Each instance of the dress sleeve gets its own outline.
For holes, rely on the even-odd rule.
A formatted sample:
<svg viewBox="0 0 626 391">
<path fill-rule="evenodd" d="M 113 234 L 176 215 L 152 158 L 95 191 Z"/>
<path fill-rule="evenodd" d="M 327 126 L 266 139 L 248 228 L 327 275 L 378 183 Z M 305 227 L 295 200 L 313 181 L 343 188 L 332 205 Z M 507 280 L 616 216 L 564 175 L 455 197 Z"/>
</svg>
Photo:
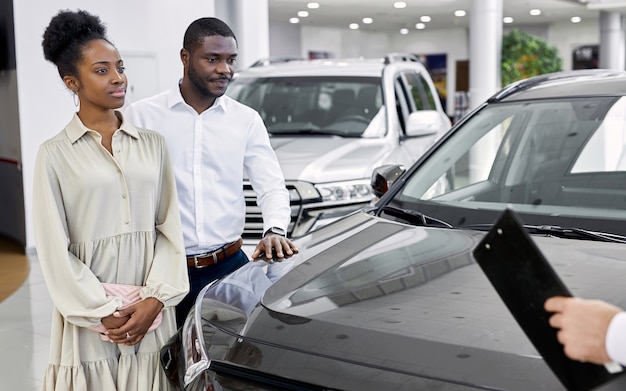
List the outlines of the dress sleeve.
<svg viewBox="0 0 626 391">
<path fill-rule="evenodd" d="M 67 321 L 82 327 L 96 326 L 101 323 L 101 318 L 110 315 L 122 305 L 120 298 L 108 298 L 98 279 L 84 263 L 69 251 L 68 247 L 70 242 L 65 214 L 63 191 L 69 191 L 73 189 L 61 189 L 57 173 L 44 145 L 39 150 L 35 164 L 33 190 L 33 220 L 36 248 L 43 275 L 54 305 Z"/>
<path fill-rule="evenodd" d="M 173 169 L 164 138 L 160 137 L 162 155 L 161 164 L 161 176 L 159 194 L 159 200 L 157 204 L 155 227 L 157 232 L 152 265 L 147 277 L 146 285 L 141 294 L 142 298 L 153 297 L 159 300 L 166 306 L 174 306 L 180 302 L 189 291 L 189 285 L 184 244 Z"/>
</svg>

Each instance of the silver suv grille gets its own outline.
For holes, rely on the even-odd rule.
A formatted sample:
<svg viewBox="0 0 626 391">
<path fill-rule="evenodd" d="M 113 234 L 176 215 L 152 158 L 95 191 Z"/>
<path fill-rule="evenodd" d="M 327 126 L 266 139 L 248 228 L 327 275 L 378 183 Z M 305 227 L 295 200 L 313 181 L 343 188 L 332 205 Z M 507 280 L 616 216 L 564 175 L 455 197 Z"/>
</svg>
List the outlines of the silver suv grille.
<svg viewBox="0 0 626 391">
<path fill-rule="evenodd" d="M 246 206 L 246 215 L 243 236 L 244 239 L 260 239 L 263 233 L 263 223 L 261 210 L 257 205 L 257 200 L 256 195 L 250 184 L 245 180 L 243 188 Z M 296 187 L 288 183 L 286 185 L 290 195 L 291 217 L 287 232 L 289 237 L 291 237 L 302 210 L 302 203 L 300 198 L 297 194 Z"/>
</svg>

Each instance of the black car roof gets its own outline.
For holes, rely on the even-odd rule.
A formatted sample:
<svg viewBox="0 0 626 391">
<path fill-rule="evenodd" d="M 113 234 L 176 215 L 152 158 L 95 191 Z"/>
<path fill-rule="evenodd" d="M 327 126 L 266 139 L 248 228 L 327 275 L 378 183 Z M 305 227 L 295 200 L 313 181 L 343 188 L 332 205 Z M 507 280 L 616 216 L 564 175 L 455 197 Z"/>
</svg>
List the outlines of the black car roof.
<svg viewBox="0 0 626 391">
<path fill-rule="evenodd" d="M 551 98 L 585 96 L 619 96 L 626 95 L 626 72 L 613 70 L 593 69 L 591 70 L 579 70 L 542 75 L 526 79 L 510 84 L 488 99 L 488 103 Z"/>
</svg>

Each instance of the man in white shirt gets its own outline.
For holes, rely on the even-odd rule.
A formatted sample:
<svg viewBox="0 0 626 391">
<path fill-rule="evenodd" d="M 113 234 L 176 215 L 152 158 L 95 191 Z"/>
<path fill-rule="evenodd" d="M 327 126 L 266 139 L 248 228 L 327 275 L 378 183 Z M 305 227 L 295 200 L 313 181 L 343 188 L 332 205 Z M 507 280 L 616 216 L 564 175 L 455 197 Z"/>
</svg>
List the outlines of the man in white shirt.
<svg viewBox="0 0 626 391">
<path fill-rule="evenodd" d="M 598 364 L 605 364 L 613 362 L 626 366 L 626 312 L 620 308 L 600 300 L 590 300 L 572 297 L 552 297 L 547 300 L 544 307 L 548 312 L 554 313 L 549 320 L 550 325 L 558 329 L 557 337 L 560 343 L 564 345 L 564 353 L 573 360 Z"/>
<path fill-rule="evenodd" d="M 190 24 L 185 33 L 180 55 L 184 69 L 183 77 L 175 88 L 132 104 L 124 111 L 129 121 L 137 126 L 158 131 L 165 136 L 174 166 L 190 280 L 190 292 L 177 307 L 177 324 L 181 327 L 199 291 L 207 284 L 232 272 L 249 261 L 246 255 L 241 249 L 241 240 L 245 219 L 245 201 L 243 193 L 244 168 L 256 194 L 262 213 L 265 234 L 251 255 L 253 259 L 263 256 L 270 260 L 273 256 L 278 260 L 289 257 L 299 250 L 286 236 L 290 215 L 290 203 L 282 172 L 260 115 L 254 110 L 224 95 L 234 73 L 237 54 L 237 41 L 231 29 L 222 21 L 216 18 L 200 18 Z"/>
</svg>

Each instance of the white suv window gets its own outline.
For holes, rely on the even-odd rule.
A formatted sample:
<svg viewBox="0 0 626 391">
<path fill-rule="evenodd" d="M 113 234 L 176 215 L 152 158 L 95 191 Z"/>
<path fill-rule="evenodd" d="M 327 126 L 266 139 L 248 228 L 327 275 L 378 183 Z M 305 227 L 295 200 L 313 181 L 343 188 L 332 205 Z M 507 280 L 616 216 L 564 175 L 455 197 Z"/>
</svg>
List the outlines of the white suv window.
<svg viewBox="0 0 626 391">
<path fill-rule="evenodd" d="M 374 117 L 383 105 L 380 78 L 368 77 L 335 76 L 331 77 L 311 76 L 313 77 L 280 77 L 235 79 L 230 86 L 228 94 L 235 99 L 257 110 L 262 117 L 269 132 L 276 134 L 299 134 L 324 133 L 337 134 L 347 137 L 361 137 Z"/>
</svg>

